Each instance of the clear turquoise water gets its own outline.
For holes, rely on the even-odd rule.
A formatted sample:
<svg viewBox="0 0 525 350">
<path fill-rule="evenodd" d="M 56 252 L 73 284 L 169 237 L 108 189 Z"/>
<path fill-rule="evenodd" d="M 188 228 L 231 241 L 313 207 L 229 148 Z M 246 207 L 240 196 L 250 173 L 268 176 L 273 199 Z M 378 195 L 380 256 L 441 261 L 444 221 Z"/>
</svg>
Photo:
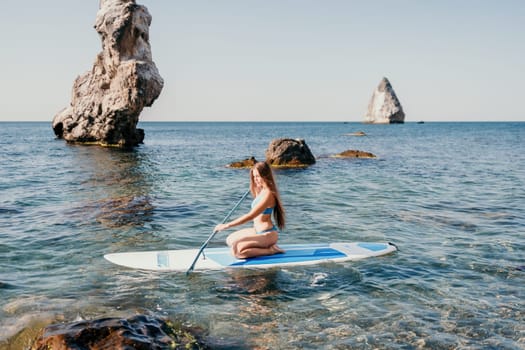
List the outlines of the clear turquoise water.
<svg viewBox="0 0 525 350">
<path fill-rule="evenodd" d="M 0 342 L 37 322 L 47 323 L 142 313 L 168 317 L 206 328 L 211 344 L 278 349 L 417 349 L 525 349 L 525 123 L 436 123 L 393 125 L 373 125 L 333 123 L 142 123 L 146 133 L 145 144 L 130 153 L 95 147 L 72 146 L 55 139 L 49 123 L 0 123 Z M 392 241 L 401 249 L 393 255 L 358 262 L 258 271 L 229 271 L 198 273 L 191 275 L 140 272 L 121 268 L 105 261 L 102 254 L 122 251 L 191 248 L 199 247 L 247 189 L 248 171 L 224 168 L 227 163 L 253 156 L 261 160 L 270 141 L 278 137 L 304 138 L 319 161 L 308 169 L 275 171 L 289 218 L 287 228 L 281 235 L 281 243 L 336 241 Z M 377 160 L 334 159 L 326 156 L 354 148 L 378 155 Z M 225 235 L 218 235 L 211 246 L 223 245 Z M 366 137 L 345 136 L 356 131 L 366 131 Z M 233 216 L 249 209 L 247 200 Z"/>
</svg>

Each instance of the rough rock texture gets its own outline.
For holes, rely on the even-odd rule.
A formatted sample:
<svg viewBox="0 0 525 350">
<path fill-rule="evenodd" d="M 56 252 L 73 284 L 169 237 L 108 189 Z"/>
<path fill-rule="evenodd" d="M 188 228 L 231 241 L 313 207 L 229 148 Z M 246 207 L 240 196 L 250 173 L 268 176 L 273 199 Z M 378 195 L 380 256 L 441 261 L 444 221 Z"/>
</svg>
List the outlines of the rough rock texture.
<svg viewBox="0 0 525 350">
<path fill-rule="evenodd" d="M 401 105 L 390 83 L 386 77 L 384 77 L 374 92 L 370 101 L 365 119 L 365 123 L 385 124 L 386 123 L 404 123 L 405 115 Z"/>
<path fill-rule="evenodd" d="M 257 161 L 254 156 L 251 157 L 240 161 L 230 163 L 227 167 L 241 169 L 250 168 L 254 166 Z"/>
<path fill-rule="evenodd" d="M 303 139 L 275 139 L 270 142 L 265 154 L 267 163 L 274 167 L 305 167 L 315 163 L 316 161 L 313 155 Z"/>
<path fill-rule="evenodd" d="M 142 315 L 138 315 L 129 319 L 107 318 L 97 320 L 76 322 L 69 324 L 56 324 L 44 328 L 33 344 L 30 350 L 46 350 L 51 349 L 55 350 L 78 349 L 168 349 L 207 349 L 196 336 L 192 334 L 193 330 L 176 327 L 165 321 Z"/>
<path fill-rule="evenodd" d="M 332 156 L 332 157 L 339 158 L 376 158 L 376 157 L 373 153 L 357 150 L 347 150 L 345 151 L 340 153 Z"/>
<path fill-rule="evenodd" d="M 73 86 L 71 104 L 54 116 L 52 126 L 56 136 L 70 142 L 88 143 L 128 148 L 143 142 L 144 134 L 143 129 L 136 129 L 139 115 L 145 106 L 151 106 L 163 88 L 163 81 L 152 59 L 149 41 L 149 28 L 152 18 L 146 7 L 136 4 L 134 0 L 101 0 L 96 19 L 95 28 L 101 37 L 103 50 L 97 55 L 92 69 L 76 79 Z"/>
</svg>

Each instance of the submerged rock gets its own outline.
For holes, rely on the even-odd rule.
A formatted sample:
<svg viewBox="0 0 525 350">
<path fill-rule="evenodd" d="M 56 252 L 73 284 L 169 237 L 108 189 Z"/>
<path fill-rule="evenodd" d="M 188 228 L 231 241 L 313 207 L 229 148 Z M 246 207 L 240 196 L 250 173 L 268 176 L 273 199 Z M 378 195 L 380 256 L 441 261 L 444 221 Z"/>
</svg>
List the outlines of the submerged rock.
<svg viewBox="0 0 525 350">
<path fill-rule="evenodd" d="M 144 140 L 144 130 L 136 128 L 141 111 L 146 106 L 151 106 L 159 95 L 163 87 L 163 81 L 152 59 L 149 37 L 149 28 L 152 18 L 146 7 L 136 4 L 134 0 L 101 0 L 96 19 L 95 28 L 101 37 L 103 50 L 97 55 L 92 69 L 76 79 L 73 86 L 70 105 L 55 115 L 52 125 L 55 135 L 67 141 L 125 148 L 133 147 Z"/>
<path fill-rule="evenodd" d="M 200 341 L 200 335 L 193 329 L 189 329 L 174 325 L 166 321 L 142 315 L 138 315 L 128 319 L 112 318 L 105 318 L 89 321 L 81 321 L 68 324 L 59 324 L 51 325 L 43 329 L 33 344 L 30 350 L 35 350 L 98 349 L 204 349 L 208 348 Z"/>
<path fill-rule="evenodd" d="M 257 161 L 254 156 L 240 161 L 230 163 L 230 164 L 227 166 L 231 168 L 244 169 L 253 167 Z"/>
<path fill-rule="evenodd" d="M 109 227 L 138 226 L 142 226 L 145 222 L 152 221 L 151 217 L 153 213 L 154 207 L 151 203 L 151 199 L 147 196 L 121 196 L 123 197 L 105 199 L 94 204 L 97 209 L 96 221 Z"/>
<path fill-rule="evenodd" d="M 386 123 L 404 123 L 405 115 L 401 105 L 390 83 L 386 77 L 384 77 L 374 92 L 370 101 L 365 119 L 365 123 L 385 124 Z"/>
<path fill-rule="evenodd" d="M 344 135 L 346 136 L 366 136 L 366 133 L 362 131 L 356 131 L 358 132 L 348 133 Z"/>
<path fill-rule="evenodd" d="M 271 141 L 268 148 L 265 153 L 267 162 L 273 167 L 305 167 L 315 163 L 316 162 L 315 158 L 307 145 L 303 139 L 291 139 L 284 138 L 280 139 L 275 139 Z"/>
<path fill-rule="evenodd" d="M 376 157 L 373 153 L 357 150 L 347 150 L 345 151 L 340 153 L 332 156 L 330 157 L 341 158 L 376 158 Z"/>
</svg>

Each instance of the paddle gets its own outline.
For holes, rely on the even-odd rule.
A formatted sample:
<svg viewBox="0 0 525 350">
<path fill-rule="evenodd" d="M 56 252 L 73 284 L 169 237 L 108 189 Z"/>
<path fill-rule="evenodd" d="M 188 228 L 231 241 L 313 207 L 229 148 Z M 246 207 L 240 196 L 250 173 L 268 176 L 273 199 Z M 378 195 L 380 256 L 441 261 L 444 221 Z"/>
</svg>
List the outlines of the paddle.
<svg viewBox="0 0 525 350">
<path fill-rule="evenodd" d="M 196 263 L 199 257 L 208 244 L 218 231 L 213 231 L 212 233 L 204 243 L 201 247 L 199 251 L 188 270 L 187 269 L 186 275 L 190 275 L 188 274 L 193 270 Z M 231 215 L 235 210 L 242 202 L 250 192 L 250 190 L 248 190 L 237 203 L 230 211 L 221 223 L 225 223 Z"/>
</svg>

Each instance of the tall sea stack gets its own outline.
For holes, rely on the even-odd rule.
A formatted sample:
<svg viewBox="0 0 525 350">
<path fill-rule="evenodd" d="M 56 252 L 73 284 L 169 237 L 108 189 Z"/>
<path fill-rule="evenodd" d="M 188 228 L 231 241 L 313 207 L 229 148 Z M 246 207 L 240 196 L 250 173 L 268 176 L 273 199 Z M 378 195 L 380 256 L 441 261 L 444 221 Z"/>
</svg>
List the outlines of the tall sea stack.
<svg viewBox="0 0 525 350">
<path fill-rule="evenodd" d="M 396 123 L 404 123 L 405 115 L 401 105 L 388 79 L 384 77 L 374 92 L 368 106 L 368 111 L 365 118 L 365 123 L 381 124 Z"/>
<path fill-rule="evenodd" d="M 73 85 L 70 105 L 55 115 L 52 124 L 55 135 L 69 142 L 93 144 L 130 148 L 143 142 L 145 131 L 136 128 L 141 111 L 146 106 L 151 106 L 161 92 L 164 83 L 153 61 L 149 41 L 149 28 L 152 18 L 146 7 L 136 4 L 135 0 L 101 0 L 94 27 L 101 37 L 102 51 L 97 55 L 91 70 L 76 78 Z"/>
</svg>

